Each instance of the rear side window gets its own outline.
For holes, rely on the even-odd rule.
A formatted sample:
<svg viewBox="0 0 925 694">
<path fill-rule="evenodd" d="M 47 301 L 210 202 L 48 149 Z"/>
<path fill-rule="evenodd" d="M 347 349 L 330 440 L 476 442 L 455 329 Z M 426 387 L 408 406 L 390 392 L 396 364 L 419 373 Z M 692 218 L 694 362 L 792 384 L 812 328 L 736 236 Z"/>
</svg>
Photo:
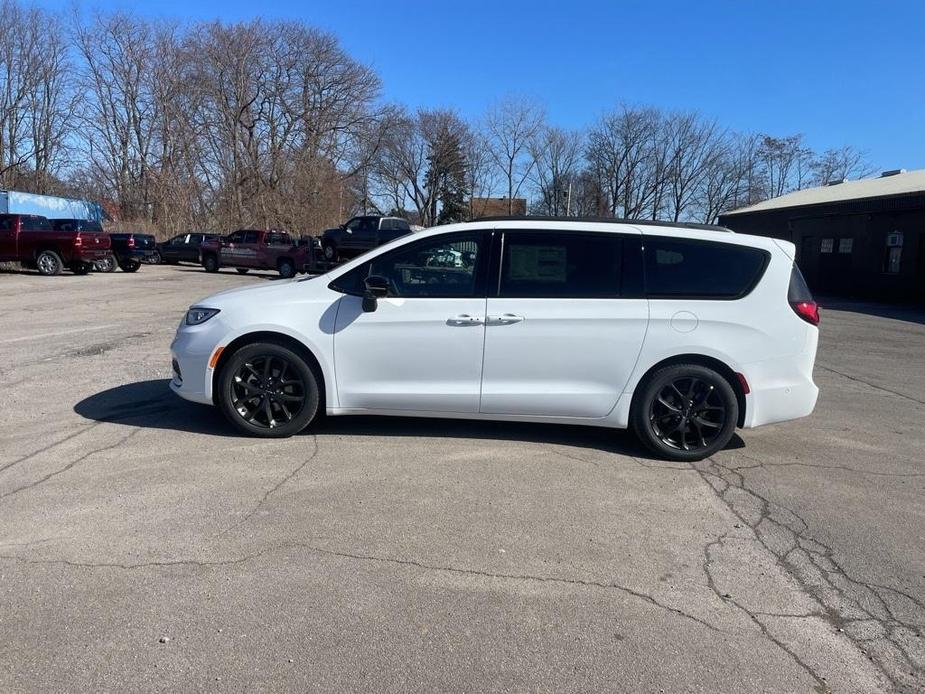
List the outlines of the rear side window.
<svg viewBox="0 0 925 694">
<path fill-rule="evenodd" d="M 502 260 L 498 296 L 509 298 L 611 298 L 621 296 L 622 286 L 623 237 L 613 234 L 507 232 L 504 237 Z"/>
<path fill-rule="evenodd" d="M 653 298 L 734 299 L 747 295 L 757 284 L 764 272 L 770 257 L 768 251 L 744 246 L 687 239 L 648 237 L 644 239 L 645 251 L 645 281 L 647 296 Z"/>
<path fill-rule="evenodd" d="M 52 228 L 47 218 L 41 217 L 22 217 L 21 226 L 22 231 L 50 231 Z"/>
</svg>

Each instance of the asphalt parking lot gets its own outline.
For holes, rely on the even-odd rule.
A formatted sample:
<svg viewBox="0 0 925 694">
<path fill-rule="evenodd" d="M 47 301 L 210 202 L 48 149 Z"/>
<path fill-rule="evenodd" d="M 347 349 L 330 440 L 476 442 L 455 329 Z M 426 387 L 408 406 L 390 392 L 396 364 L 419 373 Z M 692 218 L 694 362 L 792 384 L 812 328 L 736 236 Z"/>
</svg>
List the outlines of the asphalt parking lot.
<svg viewBox="0 0 925 694">
<path fill-rule="evenodd" d="M 5 394 L 0 416 L 0 691 L 423 691 L 860 692 L 925 691 L 925 312 L 823 302 L 823 330 L 816 379 L 823 392 L 815 415 L 805 420 L 748 431 L 715 458 L 692 466 L 649 459 L 626 433 L 583 428 L 334 417 L 288 441 L 239 438 L 214 409 L 183 402 L 168 391 L 169 343 L 187 305 L 216 290 L 270 280 L 268 275 L 207 274 L 195 267 L 157 267 L 129 274 L 41 277 L 33 273 L 0 273 L 0 370 Z"/>
</svg>

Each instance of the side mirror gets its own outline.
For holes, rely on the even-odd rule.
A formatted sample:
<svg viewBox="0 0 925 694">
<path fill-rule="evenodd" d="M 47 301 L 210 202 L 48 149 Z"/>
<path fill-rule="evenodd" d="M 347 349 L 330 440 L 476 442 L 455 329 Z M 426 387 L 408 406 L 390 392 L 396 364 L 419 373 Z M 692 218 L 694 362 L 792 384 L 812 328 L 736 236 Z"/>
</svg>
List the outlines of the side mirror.
<svg viewBox="0 0 925 694">
<path fill-rule="evenodd" d="M 364 312 L 373 312 L 377 310 L 379 297 L 384 297 L 388 296 L 389 287 L 388 286 L 388 280 L 380 276 L 371 276 L 366 278 L 365 282 L 366 290 L 363 297 L 362 308 Z"/>
</svg>

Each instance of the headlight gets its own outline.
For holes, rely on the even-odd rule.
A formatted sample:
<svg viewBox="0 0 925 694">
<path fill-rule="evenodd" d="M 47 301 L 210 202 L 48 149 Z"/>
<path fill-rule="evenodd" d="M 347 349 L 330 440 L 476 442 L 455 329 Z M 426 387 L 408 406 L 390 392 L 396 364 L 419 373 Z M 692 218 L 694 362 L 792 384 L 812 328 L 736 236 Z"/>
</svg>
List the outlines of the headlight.
<svg viewBox="0 0 925 694">
<path fill-rule="evenodd" d="M 199 307 L 192 307 L 186 312 L 185 323 L 190 326 L 202 324 L 210 319 L 219 313 L 219 309 L 215 309 Z"/>
</svg>

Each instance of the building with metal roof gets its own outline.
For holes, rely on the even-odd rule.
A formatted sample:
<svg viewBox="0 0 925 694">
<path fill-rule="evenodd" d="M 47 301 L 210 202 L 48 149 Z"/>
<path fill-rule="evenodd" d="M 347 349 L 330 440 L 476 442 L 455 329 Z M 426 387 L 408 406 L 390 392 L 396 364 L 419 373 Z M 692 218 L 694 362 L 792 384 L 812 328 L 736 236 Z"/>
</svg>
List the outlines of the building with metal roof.
<svg viewBox="0 0 925 694">
<path fill-rule="evenodd" d="M 880 177 L 853 181 L 834 181 L 824 186 L 797 191 L 720 215 L 720 223 L 736 232 L 775 237 L 793 242 L 797 248 L 797 260 L 810 286 L 816 293 L 902 301 L 925 302 L 925 170 L 908 171 L 897 170 L 882 173 Z"/>
</svg>

